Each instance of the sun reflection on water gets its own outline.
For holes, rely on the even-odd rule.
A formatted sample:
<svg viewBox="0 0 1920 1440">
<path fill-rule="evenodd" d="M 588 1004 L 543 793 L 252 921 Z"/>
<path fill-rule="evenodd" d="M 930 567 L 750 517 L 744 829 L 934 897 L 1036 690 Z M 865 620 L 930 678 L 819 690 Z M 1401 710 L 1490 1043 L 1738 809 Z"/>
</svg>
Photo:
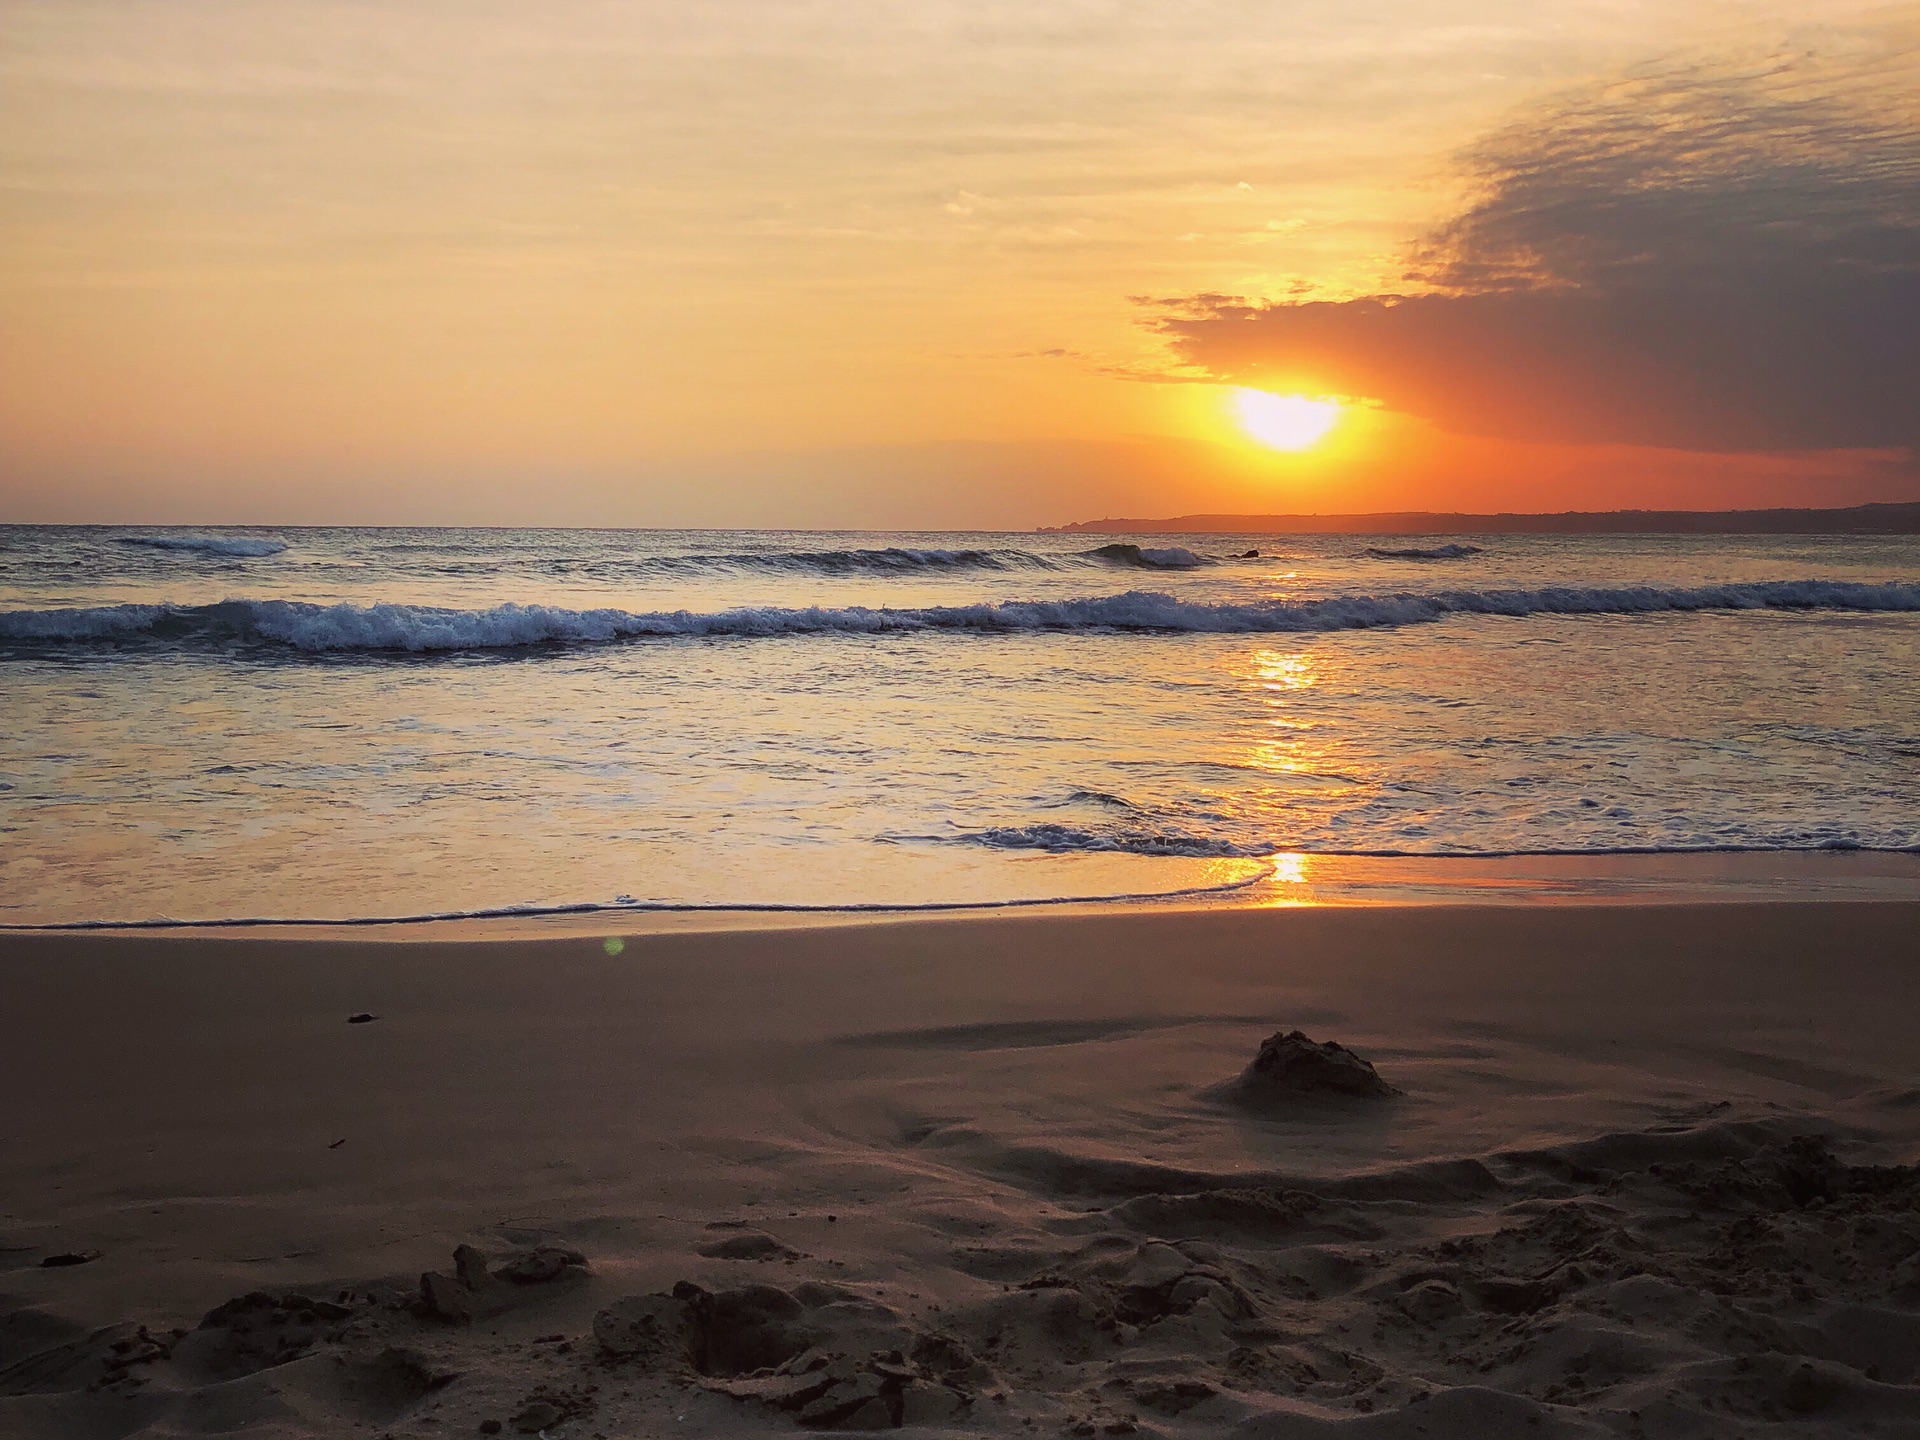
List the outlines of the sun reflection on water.
<svg viewBox="0 0 1920 1440">
<path fill-rule="evenodd" d="M 1271 857 L 1272 870 L 1269 883 L 1259 903 L 1264 907 L 1275 908 L 1307 907 L 1321 903 L 1311 882 L 1316 857 L 1296 852 L 1282 852 Z"/>
<path fill-rule="evenodd" d="M 1290 653 L 1271 650 L 1260 650 L 1252 656 L 1253 675 L 1263 688 L 1272 691 L 1294 691 L 1310 689 L 1317 683 L 1316 656 L 1307 652 Z"/>
</svg>

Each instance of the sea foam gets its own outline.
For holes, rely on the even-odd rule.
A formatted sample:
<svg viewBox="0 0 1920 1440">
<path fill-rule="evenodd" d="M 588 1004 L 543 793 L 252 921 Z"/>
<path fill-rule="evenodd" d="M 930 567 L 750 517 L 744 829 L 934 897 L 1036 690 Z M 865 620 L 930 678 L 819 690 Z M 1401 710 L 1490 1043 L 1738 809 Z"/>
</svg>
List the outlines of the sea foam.
<svg viewBox="0 0 1920 1440">
<path fill-rule="evenodd" d="M 922 632 L 1001 634 L 1022 632 L 1257 633 L 1330 632 L 1434 623 L 1455 616 L 1616 615 L 1781 609 L 1875 612 L 1920 612 L 1920 584 L 1795 580 L 1691 587 L 1551 587 L 1536 589 L 1347 595 L 1297 602 L 1197 603 L 1150 591 L 1054 601 L 1018 601 L 922 607 L 748 607 L 716 612 L 645 612 L 508 604 L 478 611 L 402 604 L 328 605 L 276 600 L 231 600 L 204 606 L 138 605 L 0 612 L 0 641 L 23 645 L 143 641 L 224 645 L 248 643 L 282 646 L 305 653 L 478 651 L 665 638 L 771 638 L 806 635 L 880 635 Z"/>
</svg>

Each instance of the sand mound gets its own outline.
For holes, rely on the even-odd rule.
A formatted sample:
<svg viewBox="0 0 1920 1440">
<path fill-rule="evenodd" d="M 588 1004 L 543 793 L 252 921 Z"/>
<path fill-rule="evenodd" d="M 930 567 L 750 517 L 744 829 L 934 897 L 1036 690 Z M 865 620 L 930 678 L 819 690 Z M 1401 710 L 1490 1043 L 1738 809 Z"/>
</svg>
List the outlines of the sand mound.
<svg viewBox="0 0 1920 1440">
<path fill-rule="evenodd" d="M 1339 1096 L 1381 1099 L 1402 1093 L 1381 1078 L 1374 1066 L 1338 1042 L 1317 1042 L 1298 1030 L 1277 1032 L 1261 1043 L 1259 1052 L 1240 1077 L 1223 1091 L 1228 1099 L 1256 1108 L 1305 1099 Z"/>
</svg>

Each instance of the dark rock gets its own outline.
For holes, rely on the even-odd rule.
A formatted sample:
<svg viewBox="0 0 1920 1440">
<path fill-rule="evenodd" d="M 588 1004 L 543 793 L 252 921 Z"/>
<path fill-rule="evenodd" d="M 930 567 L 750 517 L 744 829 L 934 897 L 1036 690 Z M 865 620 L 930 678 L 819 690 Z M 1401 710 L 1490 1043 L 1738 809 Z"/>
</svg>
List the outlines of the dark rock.
<svg viewBox="0 0 1920 1440">
<path fill-rule="evenodd" d="M 1335 1095 L 1385 1099 L 1402 1093 L 1381 1078 L 1374 1066 L 1337 1042 L 1317 1042 L 1297 1030 L 1270 1036 L 1234 1087 L 1240 1097 L 1254 1100 Z"/>
<path fill-rule="evenodd" d="M 96 1250 L 77 1252 L 66 1252 L 46 1256 L 39 1263 L 42 1268 L 62 1268 L 86 1264 L 100 1258 L 101 1252 Z"/>
<path fill-rule="evenodd" d="M 371 1023 L 379 1018 L 375 1015 L 365 1012 L 359 1012 L 349 1016 L 347 1023 L 352 1024 L 360 1024 Z"/>
</svg>

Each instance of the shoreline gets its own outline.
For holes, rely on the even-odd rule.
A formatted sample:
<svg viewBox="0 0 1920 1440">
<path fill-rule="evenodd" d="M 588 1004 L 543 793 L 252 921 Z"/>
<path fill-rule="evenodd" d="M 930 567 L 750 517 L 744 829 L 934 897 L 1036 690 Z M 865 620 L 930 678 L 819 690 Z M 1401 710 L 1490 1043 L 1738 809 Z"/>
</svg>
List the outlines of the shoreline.
<svg viewBox="0 0 1920 1440">
<path fill-rule="evenodd" d="M 1199 1437 L 1755 1436 L 1768 1406 L 1793 1435 L 1920 1434 L 1920 1276 L 1920 1171 L 1919 1069 L 1910 1024 L 1920 1007 L 1920 901 L 1214 907 L 629 935 L 615 954 L 595 935 L 313 938 L 185 935 L 0 936 L 0 1087 L 19 1097 L 0 1127 L 0 1431 L 33 1440 L 77 1433 L 334 1435 L 361 1423 L 402 1440 L 475 1432 L 483 1420 L 551 1435 L 800 1433 L 780 1385 L 731 1359 L 730 1305 L 790 1306 L 813 1428 L 902 1420 L 929 1436 L 1107 1433 Z M 1242 1103 L 1226 1088 L 1266 1037 L 1294 1027 L 1357 1050 L 1398 1094 L 1389 1099 Z M 628 1344 L 642 1311 L 666 1327 L 661 1347 Z M 512 1268 L 555 1270 L 550 1283 L 495 1281 Z"/>
<path fill-rule="evenodd" d="M 0 935 L 230 935 L 297 940 L 515 937 L 752 931 L 949 918 L 961 921 L 1024 913 L 1064 916 L 1289 907 L 1476 905 L 1669 905 L 1920 900 L 1920 852 L 1835 849 L 1792 851 L 1581 852 L 1478 856 L 1341 856 L 1300 853 L 1272 856 L 1270 873 L 1241 880 L 1141 894 L 913 904 L 773 905 L 710 903 L 587 903 L 550 909 L 354 919 L 183 919 L 0 924 Z"/>
</svg>

